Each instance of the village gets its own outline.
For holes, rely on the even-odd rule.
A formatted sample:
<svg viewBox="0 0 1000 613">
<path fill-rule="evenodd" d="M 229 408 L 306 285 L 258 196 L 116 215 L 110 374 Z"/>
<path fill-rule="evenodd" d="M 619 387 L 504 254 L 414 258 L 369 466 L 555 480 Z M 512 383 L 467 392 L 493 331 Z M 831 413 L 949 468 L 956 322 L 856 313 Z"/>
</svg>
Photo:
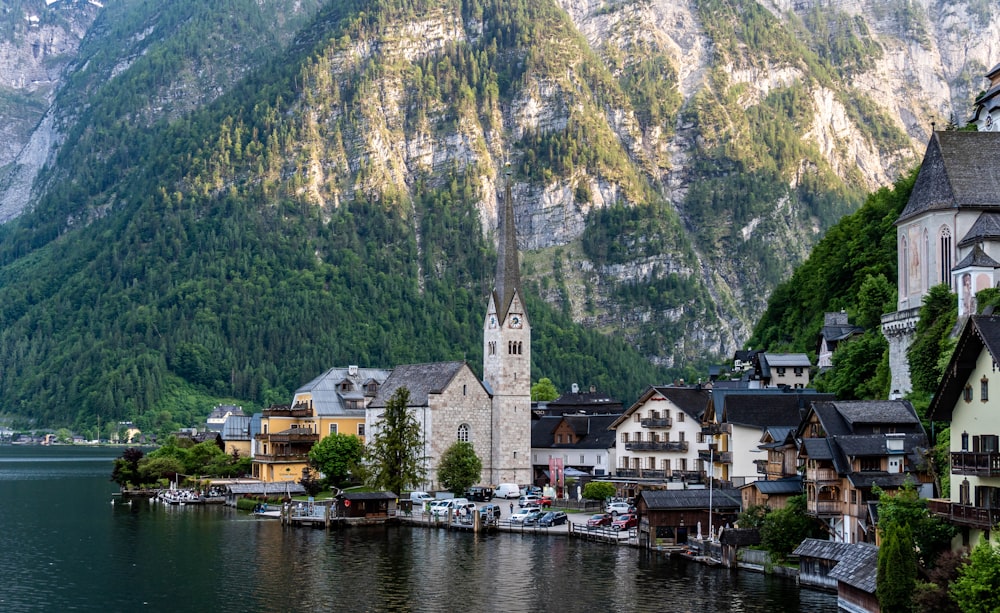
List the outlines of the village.
<svg viewBox="0 0 1000 613">
<path fill-rule="evenodd" d="M 741 552 L 760 540 L 738 524 L 739 513 L 759 506 L 775 512 L 804 496 L 804 514 L 822 524 L 824 538 L 804 540 L 795 550 L 801 583 L 837 590 L 840 608 L 851 611 L 879 611 L 875 575 L 881 535 L 878 508 L 880 497 L 909 488 L 925 501 L 931 514 L 955 528 L 951 549 L 965 552 L 986 540 L 1000 515 L 1000 417 L 988 388 L 1000 362 L 1000 317 L 977 311 L 975 293 L 1000 285 L 1000 169 L 1000 134 L 990 131 L 1000 113 L 1000 64 L 989 70 L 990 90 L 978 99 L 973 119 L 979 131 L 936 131 L 931 138 L 909 202 L 896 222 L 899 267 L 897 311 L 883 315 L 881 331 L 888 340 L 893 394 L 886 400 L 842 400 L 809 387 L 812 375 L 834 367 L 830 357 L 837 346 L 864 332 L 843 312 L 828 312 L 816 342 L 816 363 L 807 354 L 753 349 L 737 351 L 730 364 L 712 370 L 698 383 L 652 384 L 629 406 L 601 390 L 576 386 L 550 401 L 531 401 L 531 327 L 521 288 L 513 205 L 508 185 L 500 218 L 496 281 L 484 317 L 482 379 L 463 361 L 398 365 L 392 368 L 332 367 L 298 389 L 289 403 L 248 416 L 237 406 L 216 406 L 200 436 L 214 438 L 225 453 L 252 458 L 252 477 L 230 485 L 229 496 L 299 494 L 311 447 L 330 434 L 351 434 L 367 444 L 378 437 L 389 401 L 400 389 L 408 392 L 406 409 L 419 425 L 424 481 L 410 487 L 448 497 L 437 475 L 439 460 L 454 440 L 471 443 L 482 463 L 482 485 L 494 488 L 507 483 L 549 488 L 555 504 L 590 512 L 580 493 L 588 482 L 613 483 L 617 497 L 631 502 L 638 519 L 623 540 L 643 549 L 689 553 L 726 565 L 764 568 L 771 563 Z M 932 451 L 941 432 L 928 432 L 907 395 L 911 388 L 906 352 L 912 342 L 924 296 L 943 282 L 957 294 L 956 347 L 928 410 L 928 422 L 949 424 L 948 466 L 937 466 Z M 332 516 L 372 520 L 400 516 L 409 521 L 439 525 L 442 521 L 408 505 L 407 492 L 344 495 L 322 512 L 326 526 Z"/>
</svg>

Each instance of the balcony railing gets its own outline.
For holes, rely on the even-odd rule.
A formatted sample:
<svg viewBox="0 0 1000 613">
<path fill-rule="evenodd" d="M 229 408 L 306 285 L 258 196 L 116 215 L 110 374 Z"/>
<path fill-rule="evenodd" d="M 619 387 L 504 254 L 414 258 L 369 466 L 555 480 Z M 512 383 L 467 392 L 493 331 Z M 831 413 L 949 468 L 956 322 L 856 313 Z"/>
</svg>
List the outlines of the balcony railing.
<svg viewBox="0 0 1000 613">
<path fill-rule="evenodd" d="M 254 461 L 261 462 L 292 462 L 296 463 L 307 462 L 309 461 L 309 455 L 306 453 L 290 453 L 284 454 L 280 453 L 264 454 L 258 453 L 254 455 Z"/>
<path fill-rule="evenodd" d="M 699 450 L 699 459 L 703 460 L 707 462 L 714 461 L 715 463 L 726 464 L 732 464 L 732 452 L 727 451 L 723 452 L 716 451 L 714 454 L 707 450 Z"/>
<path fill-rule="evenodd" d="M 940 517 L 953 524 L 988 530 L 1000 523 L 1000 509 L 992 509 L 959 504 L 947 500 L 931 499 L 928 503 L 928 508 L 933 515 Z"/>
<path fill-rule="evenodd" d="M 615 470 L 617 478 L 635 478 L 658 479 L 664 479 L 694 481 L 698 481 L 701 477 L 700 473 L 678 470 L 670 471 L 659 469 L 627 468 L 619 468 Z"/>
<path fill-rule="evenodd" d="M 1000 453 L 994 452 L 951 452 L 951 470 L 952 474 L 963 475 L 992 476 L 1000 476 Z"/>
<path fill-rule="evenodd" d="M 839 501 L 818 500 L 820 501 L 810 500 L 807 503 L 807 511 L 812 514 L 824 516 L 825 515 L 838 515 L 842 513 L 843 509 L 843 503 Z"/>
<path fill-rule="evenodd" d="M 831 468 L 812 468 L 806 470 L 806 481 L 818 482 L 827 481 L 836 481 L 840 480 L 840 477 L 836 470 Z"/>
<path fill-rule="evenodd" d="M 300 443 L 314 443 L 319 441 L 319 435 L 304 429 L 301 433 L 293 432 L 283 432 L 257 435 L 257 440 L 274 444 L 279 443 L 293 444 Z"/>
<path fill-rule="evenodd" d="M 732 430 L 732 424 L 728 423 L 723 423 L 709 424 L 702 427 L 701 431 L 703 435 L 708 435 L 731 434 Z"/>
<path fill-rule="evenodd" d="M 668 417 L 663 417 L 661 418 L 644 418 L 640 420 L 640 423 L 643 428 L 670 428 L 672 425 L 672 420 Z"/>
<path fill-rule="evenodd" d="M 276 417 L 312 417 L 313 413 L 312 409 L 305 406 L 299 405 L 292 407 L 286 405 L 273 407 L 263 410 L 263 418 Z"/>
<path fill-rule="evenodd" d="M 684 452 L 688 451 L 688 441 L 630 441 L 625 443 L 625 449 L 631 451 L 657 451 Z"/>
</svg>

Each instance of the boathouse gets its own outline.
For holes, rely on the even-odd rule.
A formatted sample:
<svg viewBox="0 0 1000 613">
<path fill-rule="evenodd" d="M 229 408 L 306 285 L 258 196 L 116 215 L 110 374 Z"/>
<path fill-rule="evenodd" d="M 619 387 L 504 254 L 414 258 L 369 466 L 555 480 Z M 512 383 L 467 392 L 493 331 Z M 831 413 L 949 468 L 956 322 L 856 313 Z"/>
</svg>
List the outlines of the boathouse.
<svg viewBox="0 0 1000 613">
<path fill-rule="evenodd" d="M 690 538 L 699 536 L 709 537 L 710 526 L 716 533 L 722 527 L 733 524 L 742 505 L 739 490 L 729 488 L 724 489 L 644 490 L 639 493 L 636 504 L 640 518 L 639 529 L 639 546 L 651 548 L 686 544 Z"/>
<path fill-rule="evenodd" d="M 339 517 L 374 519 L 395 516 L 397 504 L 397 495 L 391 492 L 365 492 L 363 493 L 346 493 L 339 497 L 337 503 L 337 509 Z"/>
</svg>

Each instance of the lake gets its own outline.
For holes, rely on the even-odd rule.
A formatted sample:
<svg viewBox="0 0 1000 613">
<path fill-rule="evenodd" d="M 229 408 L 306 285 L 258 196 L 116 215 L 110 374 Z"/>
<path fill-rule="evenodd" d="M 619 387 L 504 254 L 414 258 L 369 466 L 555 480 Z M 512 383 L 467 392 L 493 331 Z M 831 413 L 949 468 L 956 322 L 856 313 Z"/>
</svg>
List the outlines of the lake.
<svg viewBox="0 0 1000 613">
<path fill-rule="evenodd" d="M 836 613 L 835 595 L 799 588 L 794 581 L 747 572 L 732 572 L 636 550 L 557 537 L 510 534 L 481 535 L 406 527 L 357 528 L 337 531 L 285 526 L 221 506 L 172 506 L 138 501 L 134 505 L 110 504 L 117 485 L 110 481 L 111 461 L 122 452 L 114 448 L 0 446 L 0 520 L 3 542 L 0 558 L 0 611 L 256 611 L 548 611 L 787 612 Z"/>
</svg>

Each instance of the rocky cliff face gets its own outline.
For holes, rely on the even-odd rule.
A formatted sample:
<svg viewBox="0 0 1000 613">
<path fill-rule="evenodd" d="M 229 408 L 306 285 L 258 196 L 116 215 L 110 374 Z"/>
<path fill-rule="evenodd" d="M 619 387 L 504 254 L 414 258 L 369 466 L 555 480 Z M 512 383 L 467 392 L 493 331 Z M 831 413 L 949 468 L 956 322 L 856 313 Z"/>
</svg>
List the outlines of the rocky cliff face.
<svg viewBox="0 0 1000 613">
<path fill-rule="evenodd" d="M 545 298 L 585 324 L 627 337 L 653 361 L 667 366 L 730 355 L 746 338 L 772 287 L 800 261 L 836 215 L 857 204 L 861 194 L 887 184 L 915 163 L 932 126 L 964 119 L 985 71 L 1000 59 L 1000 7 L 984 0 L 903 0 L 890 7 L 878 0 L 681 0 L 616 1 L 558 0 L 559 14 L 545 12 L 544 35 L 527 44 L 547 46 L 544 63 L 525 50 L 510 51 L 510 60 L 527 74 L 508 98 L 444 99 L 415 110 L 413 66 L 460 46 L 476 47 L 484 33 L 484 23 L 449 6 L 432 7 L 382 30 L 360 26 L 315 59 L 286 97 L 301 120 L 294 142 L 285 145 L 287 167 L 274 170 L 273 178 L 295 176 L 297 195 L 321 208 L 337 206 L 354 193 L 413 195 L 416 176 L 435 178 L 457 169 L 475 175 L 483 230 L 494 228 L 497 185 L 506 162 L 522 168 L 514 191 L 527 278 Z M 18 215 L 44 189 L 35 179 L 60 146 L 62 131 L 72 129 L 74 93 L 59 89 L 74 74 L 76 86 L 94 88 L 126 78 L 170 21 L 136 19 L 115 58 L 94 55 L 73 65 L 83 35 L 107 39 L 113 30 L 92 28 L 102 9 L 97 3 L 25 1 L 4 6 L 0 69 L 7 105 L 0 108 L 0 221 Z M 220 41 L 198 61 L 185 61 L 132 112 L 138 124 L 177 117 L 220 96 L 256 62 L 248 41 Z M 557 171 L 540 172 L 534 148 L 552 134 L 579 137 L 601 154 Z M 599 253 L 598 213 L 622 207 L 644 211 L 608 239 Z M 300 11 L 299 21 L 290 20 L 277 38 L 284 43 L 320 3 L 282 2 L 267 4 L 268 15 Z M 353 102 L 320 102 L 349 91 Z M 245 52 L 220 53 L 228 44 Z"/>
</svg>

